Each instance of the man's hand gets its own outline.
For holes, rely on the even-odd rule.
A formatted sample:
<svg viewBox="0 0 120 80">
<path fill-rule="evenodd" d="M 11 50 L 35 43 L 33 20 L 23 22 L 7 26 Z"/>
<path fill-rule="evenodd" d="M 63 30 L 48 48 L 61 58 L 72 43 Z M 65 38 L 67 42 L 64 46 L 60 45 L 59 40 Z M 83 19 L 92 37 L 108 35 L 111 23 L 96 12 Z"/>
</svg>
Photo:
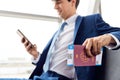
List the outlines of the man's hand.
<svg viewBox="0 0 120 80">
<path fill-rule="evenodd" d="M 30 41 L 28 41 L 24 38 L 22 38 L 21 42 L 23 43 L 28 53 L 32 55 L 34 58 L 35 60 L 37 58 L 39 54 L 38 55 L 37 46 L 35 44 L 33 45 L 28 42 Z"/>
<path fill-rule="evenodd" d="M 115 45 L 115 40 L 112 38 L 113 37 L 108 34 L 106 34 L 96 37 L 86 39 L 82 45 L 85 46 L 86 55 L 89 57 L 95 56 L 99 54 L 100 54 L 101 50 L 102 47 L 105 46 L 110 45 L 108 44 L 113 44 L 114 43 Z"/>
</svg>

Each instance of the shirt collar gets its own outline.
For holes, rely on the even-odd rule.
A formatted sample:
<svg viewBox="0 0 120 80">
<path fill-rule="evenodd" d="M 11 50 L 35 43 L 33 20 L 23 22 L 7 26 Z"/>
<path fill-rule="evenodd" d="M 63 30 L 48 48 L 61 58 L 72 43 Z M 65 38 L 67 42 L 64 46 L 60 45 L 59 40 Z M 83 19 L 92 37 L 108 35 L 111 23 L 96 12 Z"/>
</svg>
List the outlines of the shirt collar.
<svg viewBox="0 0 120 80">
<path fill-rule="evenodd" d="M 78 14 L 75 14 L 66 20 L 64 21 L 67 22 L 68 26 L 70 23 L 74 23 L 76 19 L 78 16 Z"/>
</svg>

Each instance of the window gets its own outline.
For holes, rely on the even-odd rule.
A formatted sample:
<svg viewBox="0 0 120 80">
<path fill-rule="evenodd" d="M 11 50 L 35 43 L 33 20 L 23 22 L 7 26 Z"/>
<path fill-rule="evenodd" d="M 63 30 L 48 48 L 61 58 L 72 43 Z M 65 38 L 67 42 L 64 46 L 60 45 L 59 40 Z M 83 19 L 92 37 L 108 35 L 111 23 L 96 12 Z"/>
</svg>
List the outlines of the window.
<svg viewBox="0 0 120 80">
<path fill-rule="evenodd" d="M 104 20 L 112 26 L 116 27 L 120 27 L 120 13 L 119 6 L 120 8 L 119 0 L 101 0 L 101 1 L 102 15 Z"/>
<path fill-rule="evenodd" d="M 39 0 L 1 0 L 0 3 L 0 10 L 11 11 L 18 12 L 27 13 L 36 14 L 43 15 L 58 16 L 56 11 L 54 10 L 54 6 L 51 0 L 41 0 L 43 1 Z"/>
<path fill-rule="evenodd" d="M 17 77 L 24 77 L 28 78 L 30 74 L 34 67 L 31 63 L 31 57 L 26 51 L 22 43 L 21 44 L 21 39 L 16 32 L 19 28 L 28 38 L 31 42 L 37 45 L 39 51 L 42 52 L 42 51 L 46 44 L 52 36 L 57 29 L 58 23 L 58 22 L 47 21 L 41 20 L 24 19 L 18 18 L 4 17 L 0 17 L 0 23 L 1 21 L 0 27 L 1 25 L 0 34 L 1 38 L 0 41 L 1 47 L 0 45 L 1 52 L 0 57 L 1 55 L 0 62 L 0 77 L 7 77 L 11 76 L 16 78 Z M 15 75 L 16 74 L 18 75 Z"/>
<path fill-rule="evenodd" d="M 0 27 L 1 25 L 0 34 L 1 38 L 0 41 L 1 47 L 0 45 L 1 52 L 0 57 L 1 55 L 0 62 L 0 78 L 9 78 L 7 77 L 14 78 L 28 78 L 31 72 L 34 68 L 34 67 L 31 63 L 31 57 L 26 51 L 23 45 L 22 43 L 21 45 L 21 38 L 16 34 L 17 29 L 20 29 L 28 38 L 32 43 L 37 45 L 39 53 L 40 51 L 41 53 L 43 49 L 51 37 L 57 29 L 59 24 L 57 20 L 55 20 L 57 21 L 50 19 L 58 16 L 56 12 L 53 7 L 54 7 L 51 0 L 42 0 L 44 1 L 38 0 L 2 0 L 4 1 L 0 1 L 0 23 L 1 21 Z M 42 17 L 42 19 L 37 19 L 40 17 Z"/>
</svg>

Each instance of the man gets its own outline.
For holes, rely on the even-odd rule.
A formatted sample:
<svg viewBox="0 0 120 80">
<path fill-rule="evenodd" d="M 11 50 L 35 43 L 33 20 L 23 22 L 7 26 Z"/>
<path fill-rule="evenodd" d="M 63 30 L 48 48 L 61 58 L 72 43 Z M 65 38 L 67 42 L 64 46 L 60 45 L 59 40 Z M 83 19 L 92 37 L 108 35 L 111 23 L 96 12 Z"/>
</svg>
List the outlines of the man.
<svg viewBox="0 0 120 80">
<path fill-rule="evenodd" d="M 41 55 L 37 50 L 37 46 L 36 45 L 32 46 L 31 45 L 28 41 L 23 38 L 22 41 L 24 43 L 25 47 L 30 54 L 33 55 L 35 61 L 36 60 L 37 60 L 36 65 L 36 67 L 32 74 L 31 73 L 30 79 L 33 79 L 35 75 L 36 76 L 40 76 L 40 79 L 44 80 L 48 80 L 50 78 L 48 77 L 58 78 L 58 80 L 71 80 L 76 77 L 75 76 L 77 73 L 77 76 L 78 80 L 99 80 L 99 78 L 95 79 L 93 78 L 99 73 L 95 70 L 97 70 L 96 66 L 87 66 L 81 67 L 67 66 L 67 57 L 66 59 L 67 53 L 67 48 L 69 44 L 74 44 L 81 45 L 85 46 L 85 50 L 87 54 L 85 54 L 89 57 L 92 57 L 97 55 L 100 54 L 101 50 L 101 48 L 105 46 L 109 47 L 113 49 L 118 48 L 120 45 L 119 43 L 120 39 L 120 29 L 113 27 L 115 28 L 110 27 L 107 23 L 104 22 L 99 14 L 92 15 L 84 17 L 79 16 L 76 12 L 79 2 L 79 0 L 54 0 L 55 6 L 54 6 L 61 18 L 67 23 L 64 28 L 61 32 L 58 38 L 53 47 L 50 59 L 49 68 L 49 69 L 46 73 L 43 68 L 45 67 L 46 61 L 50 48 L 55 36 L 58 33 L 55 33 L 55 34 L 44 49 Z"/>
</svg>

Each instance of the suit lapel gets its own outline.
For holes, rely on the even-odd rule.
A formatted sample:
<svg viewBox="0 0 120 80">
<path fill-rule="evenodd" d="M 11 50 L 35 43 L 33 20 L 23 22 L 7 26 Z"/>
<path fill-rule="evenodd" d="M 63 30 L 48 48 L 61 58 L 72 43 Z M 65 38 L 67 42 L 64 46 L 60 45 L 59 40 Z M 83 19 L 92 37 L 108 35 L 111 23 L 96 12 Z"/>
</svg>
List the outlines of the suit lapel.
<svg viewBox="0 0 120 80">
<path fill-rule="evenodd" d="M 78 16 L 75 22 L 75 26 L 74 35 L 73 42 L 74 42 L 77 35 L 78 30 L 82 21 L 82 17 Z"/>
</svg>

